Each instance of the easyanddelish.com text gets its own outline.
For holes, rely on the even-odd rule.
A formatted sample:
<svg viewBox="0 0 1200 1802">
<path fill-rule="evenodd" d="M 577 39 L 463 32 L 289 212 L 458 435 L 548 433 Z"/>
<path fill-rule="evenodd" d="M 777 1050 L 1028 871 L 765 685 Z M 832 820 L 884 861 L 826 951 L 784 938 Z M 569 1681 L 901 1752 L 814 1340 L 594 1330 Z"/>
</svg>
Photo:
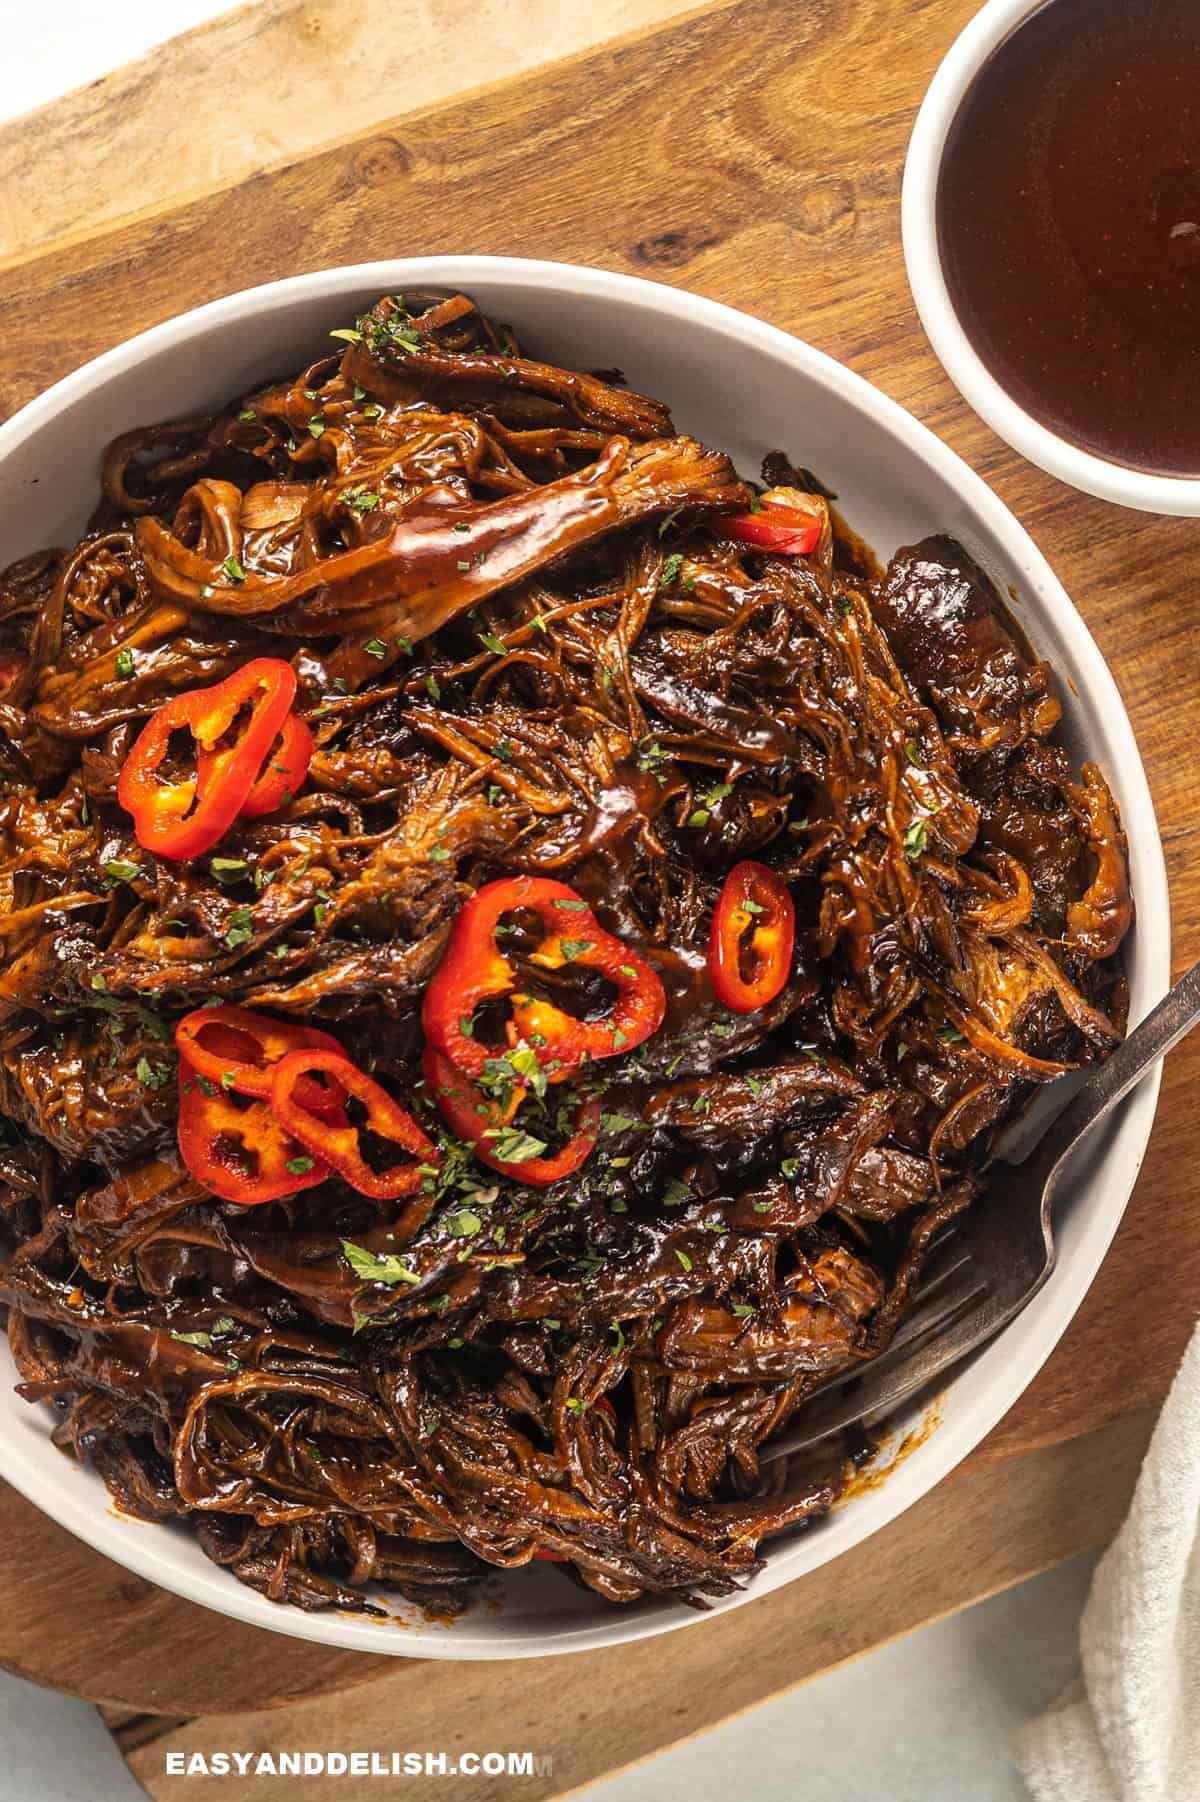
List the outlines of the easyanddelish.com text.
<svg viewBox="0 0 1200 1802">
<path fill-rule="evenodd" d="M 166 1775 L 193 1777 L 239 1775 L 244 1777 L 271 1776 L 429 1777 L 485 1774 L 489 1776 L 545 1777 L 553 1774 L 553 1758 L 528 1752 L 463 1752 L 453 1755 L 438 1751 L 355 1751 L 331 1750 L 238 1752 L 220 1750 L 207 1752 L 167 1751 L 165 1758 Z"/>
</svg>

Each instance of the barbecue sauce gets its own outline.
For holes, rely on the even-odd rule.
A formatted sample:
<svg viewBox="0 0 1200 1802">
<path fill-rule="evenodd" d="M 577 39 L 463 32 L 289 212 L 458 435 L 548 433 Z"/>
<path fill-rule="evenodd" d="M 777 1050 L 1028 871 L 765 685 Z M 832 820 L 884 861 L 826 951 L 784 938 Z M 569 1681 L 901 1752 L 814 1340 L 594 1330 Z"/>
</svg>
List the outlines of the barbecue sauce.
<svg viewBox="0 0 1200 1802">
<path fill-rule="evenodd" d="M 1195 0 L 1052 0 L 993 53 L 967 92 L 949 134 L 936 198 L 939 246 L 951 301 L 977 353 L 1014 399 L 1051 429 L 1089 451 L 1149 473 L 1200 476 L 1200 4 Z"/>
</svg>

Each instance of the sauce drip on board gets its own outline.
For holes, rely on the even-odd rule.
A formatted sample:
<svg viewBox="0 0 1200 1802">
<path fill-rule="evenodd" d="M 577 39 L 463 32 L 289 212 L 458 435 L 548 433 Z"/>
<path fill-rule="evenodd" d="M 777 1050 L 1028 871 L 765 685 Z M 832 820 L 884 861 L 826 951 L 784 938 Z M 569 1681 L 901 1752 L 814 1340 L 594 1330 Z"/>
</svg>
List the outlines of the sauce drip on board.
<svg viewBox="0 0 1200 1802">
<path fill-rule="evenodd" d="M 1008 392 L 1042 423 L 1089 451 L 1149 473 L 1200 476 L 1200 9 L 1193 0 L 1054 0 L 1019 28 L 989 59 L 966 94 L 948 137 L 936 201 L 940 253 L 952 304 L 977 353 Z"/>
</svg>

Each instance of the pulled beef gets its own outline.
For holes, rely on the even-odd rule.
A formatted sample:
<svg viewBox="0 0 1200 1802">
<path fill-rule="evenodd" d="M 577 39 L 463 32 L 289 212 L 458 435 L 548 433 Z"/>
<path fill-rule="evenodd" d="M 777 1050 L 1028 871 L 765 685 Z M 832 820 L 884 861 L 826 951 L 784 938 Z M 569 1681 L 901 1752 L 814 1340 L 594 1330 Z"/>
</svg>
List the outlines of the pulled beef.
<svg viewBox="0 0 1200 1802">
<path fill-rule="evenodd" d="M 883 573 L 804 470 L 773 454 L 763 477 L 822 522 L 811 556 L 780 558 L 739 544 L 721 523 L 753 495 L 722 454 L 676 433 L 666 406 L 610 380 L 541 363 L 461 294 L 386 297 L 308 368 L 204 417 L 126 432 L 108 450 L 97 517 L 74 547 L 24 557 L 0 575 L 0 1287 L 22 1394 L 56 1409 L 55 1443 L 96 1468 L 125 1512 L 186 1524 L 211 1559 L 280 1604 L 373 1610 L 386 1592 L 446 1615 L 467 1607 L 485 1572 L 549 1557 L 609 1602 L 725 1594 L 754 1575 L 766 1541 L 819 1520 L 838 1492 L 839 1470 L 760 1468 L 760 1452 L 818 1387 L 880 1353 L 910 1305 L 929 1241 L 979 1193 L 990 1135 L 1043 1081 L 1106 1053 L 1123 1028 L 1118 951 L 1132 914 L 1120 821 L 1101 774 L 1055 743 L 1055 689 L 968 552 L 944 536 L 901 550 Z M 587 1073 L 602 1105 L 598 1149 L 573 1176 L 545 1190 L 481 1167 L 439 1122 L 420 1079 L 420 1001 L 459 907 L 483 882 L 524 871 L 564 879 L 662 976 L 667 1018 L 647 1042 Z M 176 1146 L 175 1022 L 209 1000 L 322 1022 L 441 1139 L 442 1165 L 418 1208 L 366 1198 L 337 1178 L 256 1209 L 218 1201 L 183 1168 Z M 302 793 L 226 834 L 218 857 L 166 863 L 140 848 L 115 793 L 133 738 L 156 707 L 265 653 L 292 657 L 316 751 Z M 744 857 L 767 861 L 796 902 L 796 947 L 787 982 L 765 1007 L 732 1014 L 708 976 L 709 922 L 725 876 Z M 535 968 L 519 916 L 506 923 L 515 966 L 581 1015 L 608 1005 L 596 978 Z M 363 1280 L 345 1244 L 404 1256 L 405 1281 Z"/>
</svg>

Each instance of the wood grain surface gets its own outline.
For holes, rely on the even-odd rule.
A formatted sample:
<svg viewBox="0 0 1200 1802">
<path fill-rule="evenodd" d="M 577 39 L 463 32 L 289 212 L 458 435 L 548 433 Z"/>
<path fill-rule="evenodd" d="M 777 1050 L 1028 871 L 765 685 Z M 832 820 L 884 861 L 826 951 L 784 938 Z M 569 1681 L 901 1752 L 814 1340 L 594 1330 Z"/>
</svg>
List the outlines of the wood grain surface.
<svg viewBox="0 0 1200 1802">
<path fill-rule="evenodd" d="M 150 53 L 29 114 L 0 125 L 0 259 L 36 245 L 47 245 L 262 173 L 343 136 L 358 135 L 405 110 L 505 78 L 635 29 L 641 32 L 690 9 L 690 0 L 408 0 L 401 6 L 381 6 L 374 0 L 254 0 L 153 49 Z"/>
<path fill-rule="evenodd" d="M 60 374 L 134 331 L 211 297 L 289 273 L 392 254 L 464 251 L 539 255 L 631 271 L 715 297 L 792 330 L 860 371 L 934 428 L 988 478 L 1044 549 L 1100 643 L 1130 709 L 1159 813 L 1174 896 L 1176 969 L 1200 955 L 1197 776 L 1193 747 L 1199 644 L 1193 588 L 1200 523 L 1126 513 L 1068 490 L 1005 448 L 960 401 L 925 342 L 906 286 L 899 240 L 899 175 L 913 114 L 932 71 L 976 0 L 807 0 L 734 0 L 494 88 L 410 114 L 240 184 L 12 262 L 0 272 L 0 411 L 10 411 Z M 964 1553 L 974 1519 L 1023 1522 L 1000 1583 L 1062 1556 L 1112 1527 L 1127 1499 L 1136 1460 L 1096 1456 L 1086 1496 L 1067 1495 L 1053 1519 L 1026 1505 L 1083 1434 L 1092 1448 L 1118 1442 L 1163 1394 L 1200 1307 L 1200 1130 L 1194 1106 L 1200 1041 L 1172 1054 L 1152 1147 L 1124 1225 L 1087 1302 L 1040 1377 L 959 1476 L 886 1533 L 837 1563 L 857 1610 L 838 1643 L 855 1649 L 985 1592 L 988 1564 Z M 242 1629 L 195 1610 L 148 1702 L 141 1667 L 121 1669 L 124 1654 L 69 1666 L 70 1685 L 136 1709 L 200 1713 L 201 1672 Z M 0 1495 L 0 1657 L 67 1683 L 57 1627 L 45 1611 L 13 1621 L 14 1578 L 61 1555 L 61 1536 Z M 701 1662 L 764 1618 L 806 1623 L 824 1572 L 644 1658 L 648 1712 L 661 1712 L 680 1646 Z M 926 1588 L 915 1605 L 903 1566 L 914 1521 L 928 1521 Z M 111 1568 L 80 1551 L 73 1565 L 76 1600 L 112 1594 Z M 769 1693 L 775 1673 L 748 1640 L 732 1694 Z M 258 1635 L 264 1658 L 287 1646 L 286 1666 L 301 1653 L 295 1643 Z M 156 1631 L 181 1604 L 157 1597 Z M 397 1671 L 380 1680 L 389 1695 L 406 1675 Z M 815 1667 L 811 1631 L 800 1674 Z"/>
</svg>

